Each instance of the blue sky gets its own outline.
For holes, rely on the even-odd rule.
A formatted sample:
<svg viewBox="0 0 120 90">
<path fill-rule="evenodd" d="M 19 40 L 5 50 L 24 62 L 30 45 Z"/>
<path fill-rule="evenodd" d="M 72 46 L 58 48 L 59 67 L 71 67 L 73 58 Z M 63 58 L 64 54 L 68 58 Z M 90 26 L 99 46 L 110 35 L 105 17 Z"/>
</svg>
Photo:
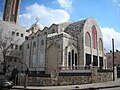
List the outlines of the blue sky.
<svg viewBox="0 0 120 90">
<path fill-rule="evenodd" d="M 111 27 L 120 32 L 120 8 L 119 4 L 120 0 L 117 4 L 117 0 L 116 2 L 113 2 L 113 0 L 68 0 L 66 1 L 71 1 L 72 3 L 70 7 L 70 11 L 68 6 L 68 9 L 65 8 L 60 6 L 60 5 L 57 1 L 51 0 L 28 0 L 30 1 L 26 0 L 22 0 L 21 3 L 21 14 L 25 12 L 25 7 L 33 4 L 37 2 L 38 4 L 43 5 L 50 8 L 55 9 L 61 9 L 66 10 L 70 15 L 70 19 L 68 20 L 73 21 L 77 21 L 83 18 L 94 17 L 96 19 L 100 26 L 105 27 Z"/>
<path fill-rule="evenodd" d="M 120 50 L 119 37 L 120 39 L 120 0 L 21 0 L 20 9 L 19 24 L 22 25 L 26 26 L 28 28 L 34 23 L 36 22 L 35 19 L 37 16 L 39 19 L 39 24 L 42 26 L 40 27 L 49 26 L 53 23 L 60 23 L 68 21 L 78 21 L 82 19 L 91 17 L 95 18 L 101 28 L 103 35 L 104 41 L 104 45 L 107 50 L 110 50 L 111 48 L 110 43 L 111 45 L 111 38 L 115 38 L 116 45 L 115 49 L 116 48 Z M 4 4 L 4 0 L 0 0 L 0 17 L 2 17 Z"/>
</svg>

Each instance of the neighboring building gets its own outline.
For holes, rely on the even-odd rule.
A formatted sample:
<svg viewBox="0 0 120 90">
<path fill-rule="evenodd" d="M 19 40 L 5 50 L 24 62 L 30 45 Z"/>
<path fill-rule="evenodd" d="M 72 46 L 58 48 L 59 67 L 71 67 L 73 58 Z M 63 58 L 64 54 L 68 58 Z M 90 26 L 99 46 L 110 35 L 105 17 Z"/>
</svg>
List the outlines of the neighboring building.
<svg viewBox="0 0 120 90">
<path fill-rule="evenodd" d="M 37 24 L 32 26 L 34 27 L 31 27 L 33 32 L 28 38 L 23 44 L 23 62 L 26 63 L 27 67 L 25 68 L 28 68 L 31 74 L 39 74 L 42 72 L 44 72 L 46 74 L 50 74 L 56 72 L 58 72 L 62 70 L 66 71 L 79 70 L 85 67 L 90 66 L 99 67 L 104 68 L 106 64 L 105 63 L 104 59 L 103 40 L 102 34 L 100 29 L 97 23 L 94 18 L 87 18 L 87 19 L 76 22 L 69 22 L 58 24 L 53 24 L 49 27 L 50 28 L 46 27 L 42 30 L 39 28 L 35 28 L 39 26 Z M 36 29 L 37 30 L 39 31 L 36 32 Z M 34 33 L 35 30 L 36 33 Z"/>
<path fill-rule="evenodd" d="M 108 53 L 106 53 L 107 63 L 107 67 L 108 69 L 112 69 L 113 67 L 113 52 L 111 51 Z M 120 51 L 116 50 L 116 52 L 114 52 L 114 65 L 116 66 L 120 66 Z"/>
<path fill-rule="evenodd" d="M 28 34 L 30 33 L 26 32 L 26 27 L 25 27 L 18 25 L 17 24 L 18 19 L 19 15 L 20 1 L 21 0 L 5 0 L 5 5 L 4 9 L 3 20 L 0 20 L 0 40 L 4 39 L 5 38 L 9 38 L 6 41 L 8 42 L 6 43 L 9 47 L 10 46 L 8 50 L 7 49 L 6 61 L 7 59 L 6 63 L 8 67 L 9 65 L 9 67 L 6 74 L 8 75 L 6 76 L 10 76 L 12 72 L 12 70 L 16 68 L 20 70 L 21 70 L 21 66 L 22 62 L 20 61 L 22 57 L 22 53 L 21 51 L 22 47 L 21 45 L 25 40 L 26 36 L 30 35 Z M 4 61 L 3 60 L 2 50 L 0 48 L 0 62 Z"/>
<path fill-rule="evenodd" d="M 0 40 L 6 38 L 4 37 L 8 38 L 9 41 L 9 39 L 13 42 L 9 42 L 8 45 L 11 45 L 9 49 L 8 51 L 7 49 L 7 54 L 6 58 L 7 60 L 7 64 L 10 65 L 9 70 L 8 68 L 9 72 L 10 72 L 15 68 L 20 67 L 20 65 L 19 67 L 20 63 L 19 61 L 21 60 L 22 56 L 21 50 L 22 48 L 21 44 L 25 41 L 26 36 L 30 35 L 28 34 L 30 33 L 26 32 L 26 28 L 22 26 L 17 25 L 12 23 L 0 20 Z M 3 61 L 3 56 L 1 50 L 0 51 L 0 61 Z M 8 73 L 10 74 L 12 73 Z"/>
<path fill-rule="evenodd" d="M 20 4 L 20 0 L 5 0 L 5 4 L 4 11 L 3 20 L 6 21 L 13 23 L 15 23 L 16 24 L 18 20 L 19 12 Z"/>
<path fill-rule="evenodd" d="M 18 74 L 18 71 L 21 71 L 21 65 L 23 64 L 21 60 L 22 58 L 22 48 L 21 44 L 25 41 L 26 36 L 30 35 L 28 34 L 30 33 L 26 32 L 26 27 L 25 27 L 18 25 L 17 24 L 19 13 L 20 4 L 20 0 L 5 0 L 5 4 L 4 11 L 3 20 L 0 20 L 0 41 L 3 41 L 1 40 L 6 39 L 7 43 L 4 43 L 8 46 L 11 46 L 5 51 L 7 51 L 6 58 L 5 62 L 6 62 L 5 64 L 8 68 L 6 72 L 6 76 L 13 77 L 11 78 L 15 80 L 13 81 L 17 81 L 14 79 L 18 76 L 15 75 Z M 3 54 L 1 48 L 0 49 L 0 72 L 2 71 L 3 63 Z M 16 72 L 17 69 L 17 73 Z"/>
</svg>

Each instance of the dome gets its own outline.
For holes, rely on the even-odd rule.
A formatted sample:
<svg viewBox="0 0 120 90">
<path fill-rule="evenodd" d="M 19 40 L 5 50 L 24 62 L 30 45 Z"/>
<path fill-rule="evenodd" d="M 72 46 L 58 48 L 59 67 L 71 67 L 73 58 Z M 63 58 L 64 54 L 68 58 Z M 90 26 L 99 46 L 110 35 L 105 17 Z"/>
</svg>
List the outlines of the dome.
<svg viewBox="0 0 120 90">
<path fill-rule="evenodd" d="M 42 30 L 43 28 L 43 26 L 41 24 L 35 23 L 33 24 L 32 24 L 29 30 L 27 31 L 31 33 L 35 33 L 39 30 Z"/>
<path fill-rule="evenodd" d="M 42 30 L 43 28 L 43 27 L 40 23 L 40 25 L 37 23 L 35 23 L 31 25 L 30 29 L 26 30 L 30 33 L 35 33 L 39 30 Z"/>
<path fill-rule="evenodd" d="M 43 26 L 41 24 L 35 23 L 31 25 L 30 29 L 34 28 L 42 30 L 40 29 L 43 29 Z"/>
</svg>

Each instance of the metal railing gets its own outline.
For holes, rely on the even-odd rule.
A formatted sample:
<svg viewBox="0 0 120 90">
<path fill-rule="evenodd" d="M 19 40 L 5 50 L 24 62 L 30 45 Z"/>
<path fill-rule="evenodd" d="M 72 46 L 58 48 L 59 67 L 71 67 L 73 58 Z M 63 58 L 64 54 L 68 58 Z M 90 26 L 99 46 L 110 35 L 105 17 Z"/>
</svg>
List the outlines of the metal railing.
<svg viewBox="0 0 120 90">
<path fill-rule="evenodd" d="M 90 70 L 92 68 L 89 66 L 85 66 L 81 65 L 79 66 L 59 66 L 59 70 Z"/>
</svg>

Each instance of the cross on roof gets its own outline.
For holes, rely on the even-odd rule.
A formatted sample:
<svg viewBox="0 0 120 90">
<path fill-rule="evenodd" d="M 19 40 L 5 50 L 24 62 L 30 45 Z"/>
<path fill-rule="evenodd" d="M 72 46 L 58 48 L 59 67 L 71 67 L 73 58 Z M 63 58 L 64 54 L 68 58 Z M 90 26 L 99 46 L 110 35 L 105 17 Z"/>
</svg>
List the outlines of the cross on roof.
<svg viewBox="0 0 120 90">
<path fill-rule="evenodd" d="M 36 22 L 37 24 L 39 20 L 39 18 L 38 17 L 35 18 Z"/>
</svg>

